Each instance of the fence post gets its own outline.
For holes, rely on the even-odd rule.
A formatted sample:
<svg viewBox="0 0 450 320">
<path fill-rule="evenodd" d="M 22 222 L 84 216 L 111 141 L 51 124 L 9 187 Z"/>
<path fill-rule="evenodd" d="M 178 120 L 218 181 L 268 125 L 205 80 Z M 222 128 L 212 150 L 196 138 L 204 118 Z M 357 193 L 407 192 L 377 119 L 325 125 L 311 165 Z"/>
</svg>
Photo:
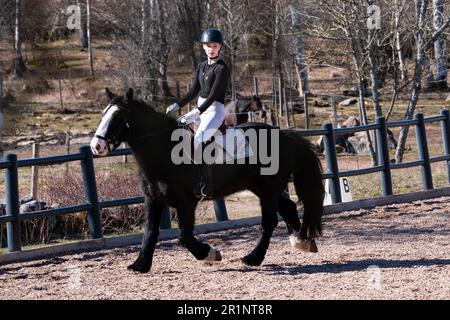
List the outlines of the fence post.
<svg viewBox="0 0 450 320">
<path fill-rule="evenodd" d="M 283 94 L 282 89 L 283 83 L 282 85 L 281 75 L 278 80 L 278 93 L 279 103 L 279 117 L 282 118 L 283 114 Z"/>
<path fill-rule="evenodd" d="M 444 150 L 445 156 L 450 156 L 450 111 L 446 109 L 441 111 L 441 115 L 445 116 L 447 118 L 441 122 L 442 139 L 444 146 Z M 448 159 L 447 162 L 447 169 L 448 181 L 450 184 L 450 162 Z"/>
<path fill-rule="evenodd" d="M 3 81 L 4 80 L 0 79 L 0 114 L 3 110 Z"/>
<path fill-rule="evenodd" d="M 376 118 L 376 122 L 379 127 L 376 131 L 377 144 L 378 150 L 378 159 L 379 165 L 383 167 L 383 172 L 382 170 L 381 177 L 382 191 L 384 196 L 389 196 L 393 194 L 392 185 L 392 180 L 390 162 L 389 150 L 387 138 L 387 133 L 386 120 L 384 116 Z"/>
<path fill-rule="evenodd" d="M 97 239 L 102 238 L 102 233 L 100 217 L 100 209 L 99 205 L 97 189 L 94 166 L 94 160 L 93 155 L 89 146 L 84 146 L 80 148 L 80 152 L 85 156 L 81 162 L 83 176 L 84 188 L 85 197 L 87 202 L 92 205 L 91 209 L 87 212 L 88 227 L 89 231 L 89 235 L 91 239 Z"/>
<path fill-rule="evenodd" d="M 419 159 L 425 161 L 421 168 L 423 184 L 425 190 L 429 190 L 433 189 L 433 183 L 429 152 L 425 124 L 424 115 L 420 113 L 414 116 L 415 120 L 418 120 L 418 124 L 416 126 L 416 137 L 418 148 L 418 153 Z"/>
<path fill-rule="evenodd" d="M 171 229 L 171 216 L 170 209 L 167 205 L 166 207 L 162 213 L 160 225 L 160 229 L 164 230 Z"/>
<path fill-rule="evenodd" d="M 188 112 L 192 111 L 191 110 L 191 104 L 189 101 L 188 106 Z M 188 83 L 187 88 L 187 92 L 191 91 L 190 90 L 190 86 Z"/>
<path fill-rule="evenodd" d="M 287 99 L 286 88 L 287 87 L 283 86 L 283 98 L 284 102 L 283 106 L 285 110 L 286 127 L 289 128 L 291 127 L 290 122 L 290 117 L 288 105 Z"/>
<path fill-rule="evenodd" d="M 304 92 L 303 98 L 304 104 L 305 123 L 305 129 L 308 130 L 310 129 L 310 119 L 309 115 L 308 98 L 308 92 Z"/>
<path fill-rule="evenodd" d="M 217 222 L 222 222 L 227 221 L 229 220 L 226 207 L 225 202 L 223 198 L 221 198 L 213 201 L 214 205 L 214 208 Z"/>
<path fill-rule="evenodd" d="M 331 102 L 333 117 L 333 124 L 335 128 L 338 128 L 338 117 L 337 108 L 336 97 L 332 96 L 331 98 Z"/>
<path fill-rule="evenodd" d="M 37 199 L 38 191 L 39 171 L 39 166 L 32 166 L 31 171 L 31 192 L 30 196 L 34 199 Z M 40 157 L 39 143 L 35 141 L 34 142 L 32 148 L 32 158 L 35 159 Z"/>
<path fill-rule="evenodd" d="M 10 163 L 10 165 L 5 171 L 5 186 L 6 208 L 6 215 L 12 217 L 13 217 L 13 221 L 7 223 L 7 233 L 8 251 L 11 252 L 21 251 L 21 232 L 19 216 L 20 212 L 19 203 L 18 171 L 17 155 L 13 154 L 5 154 L 5 161 Z"/>
<path fill-rule="evenodd" d="M 254 82 L 254 93 L 256 97 L 259 97 L 259 90 L 258 83 L 258 79 L 255 75 L 253 78 Z"/>
<path fill-rule="evenodd" d="M 3 121 L 4 123 L 3 116 L 3 81 L 0 77 L 0 156 L 1 158 L 3 154 L 2 143 L 2 135 Z"/>
<path fill-rule="evenodd" d="M 335 141 L 333 125 L 329 123 L 325 123 L 323 127 L 328 132 L 324 137 L 324 149 L 327 166 L 329 170 L 333 174 L 333 178 L 331 178 L 330 189 L 331 198 L 333 203 L 341 203 L 342 201 L 339 174 L 338 164 L 336 152 L 335 147 Z"/>
</svg>

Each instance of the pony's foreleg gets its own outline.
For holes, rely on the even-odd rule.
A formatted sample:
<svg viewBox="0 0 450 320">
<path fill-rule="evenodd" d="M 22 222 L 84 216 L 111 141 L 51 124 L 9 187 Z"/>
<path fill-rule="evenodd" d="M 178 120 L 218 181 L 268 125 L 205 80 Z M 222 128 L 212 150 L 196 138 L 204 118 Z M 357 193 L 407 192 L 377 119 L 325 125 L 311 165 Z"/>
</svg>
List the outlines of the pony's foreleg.
<svg viewBox="0 0 450 320">
<path fill-rule="evenodd" d="M 196 200 L 192 200 L 189 204 L 182 204 L 177 210 L 179 224 L 180 234 L 180 241 L 181 245 L 189 250 L 197 260 L 201 260 L 209 262 L 217 262 L 222 260 L 222 257 L 219 251 L 211 247 L 211 246 L 196 239 L 193 234 L 195 219 L 195 210 L 197 202 Z"/>
<path fill-rule="evenodd" d="M 276 212 L 277 208 L 277 199 L 272 197 L 262 197 L 260 201 L 261 201 L 262 214 L 262 224 L 261 222 L 262 230 L 261 235 L 254 250 L 248 255 L 241 259 L 245 264 L 252 266 L 259 266 L 263 261 L 265 257 L 267 250 L 269 246 L 271 236 L 278 223 L 278 220 Z"/>
<path fill-rule="evenodd" d="M 150 271 L 152 263 L 153 256 L 157 241 L 158 240 L 160 223 L 163 210 L 165 208 L 165 204 L 154 201 L 152 201 L 149 196 L 145 196 L 145 201 L 144 206 L 146 214 L 146 220 L 143 237 L 141 248 L 139 255 L 135 262 L 132 265 L 128 266 L 128 269 L 142 273 L 146 273 Z"/>
</svg>

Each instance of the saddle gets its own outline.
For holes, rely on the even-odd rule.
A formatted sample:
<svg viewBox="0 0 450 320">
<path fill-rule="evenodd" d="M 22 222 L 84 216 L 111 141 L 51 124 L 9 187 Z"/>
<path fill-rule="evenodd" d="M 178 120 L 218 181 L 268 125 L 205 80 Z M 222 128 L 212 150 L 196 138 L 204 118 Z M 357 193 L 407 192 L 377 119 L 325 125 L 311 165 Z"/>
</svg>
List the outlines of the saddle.
<svg viewBox="0 0 450 320">
<path fill-rule="evenodd" d="M 192 123 L 187 125 L 183 124 L 180 125 L 180 128 L 188 129 L 191 135 L 191 139 L 192 138 L 194 137 L 196 132 L 194 123 Z M 228 128 L 229 128 L 225 123 L 225 119 L 217 131 L 221 133 L 222 136 L 225 136 Z"/>
</svg>

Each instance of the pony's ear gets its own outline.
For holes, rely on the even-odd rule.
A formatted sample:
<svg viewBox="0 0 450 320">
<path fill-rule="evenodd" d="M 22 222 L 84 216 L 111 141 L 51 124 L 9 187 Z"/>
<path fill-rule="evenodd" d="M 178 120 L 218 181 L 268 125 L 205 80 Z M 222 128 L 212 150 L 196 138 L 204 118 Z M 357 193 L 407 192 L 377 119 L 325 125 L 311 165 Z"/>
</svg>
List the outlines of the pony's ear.
<svg viewBox="0 0 450 320">
<path fill-rule="evenodd" d="M 131 87 L 127 92 L 126 95 L 126 100 L 125 102 L 127 103 L 133 101 L 134 91 Z"/>
<path fill-rule="evenodd" d="M 113 100 L 116 96 L 116 95 L 112 93 L 109 89 L 110 88 L 106 88 L 105 91 L 105 93 L 109 101 Z"/>
</svg>

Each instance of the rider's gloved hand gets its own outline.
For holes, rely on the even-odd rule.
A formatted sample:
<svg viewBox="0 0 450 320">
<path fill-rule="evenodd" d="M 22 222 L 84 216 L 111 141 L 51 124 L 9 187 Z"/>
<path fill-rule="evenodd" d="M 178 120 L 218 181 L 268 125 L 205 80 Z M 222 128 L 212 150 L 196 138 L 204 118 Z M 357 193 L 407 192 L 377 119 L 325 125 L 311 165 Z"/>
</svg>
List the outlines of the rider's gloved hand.
<svg viewBox="0 0 450 320">
<path fill-rule="evenodd" d="M 181 108 L 180 107 L 177 103 L 175 103 L 171 105 L 166 109 L 166 114 L 176 111 L 177 111 Z"/>
<path fill-rule="evenodd" d="M 190 124 L 195 122 L 196 120 L 200 115 L 200 110 L 196 109 L 193 109 L 193 110 L 186 114 L 181 118 L 181 123 Z"/>
</svg>

